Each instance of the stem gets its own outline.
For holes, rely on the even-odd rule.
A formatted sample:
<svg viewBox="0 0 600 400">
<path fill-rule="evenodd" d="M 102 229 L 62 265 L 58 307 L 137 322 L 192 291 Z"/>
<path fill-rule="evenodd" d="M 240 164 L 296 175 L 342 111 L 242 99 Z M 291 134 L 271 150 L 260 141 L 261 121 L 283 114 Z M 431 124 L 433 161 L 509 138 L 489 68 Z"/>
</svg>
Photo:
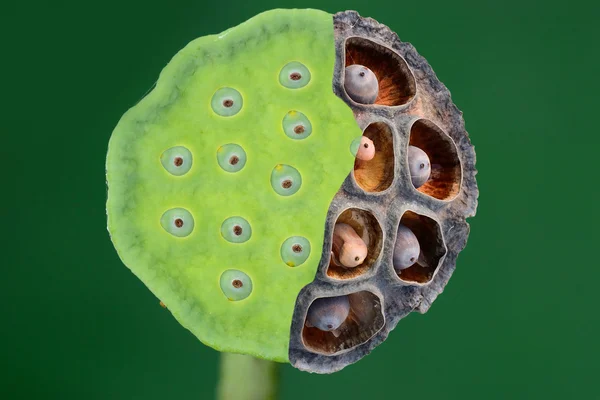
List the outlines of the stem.
<svg viewBox="0 0 600 400">
<path fill-rule="evenodd" d="M 249 356 L 230 353 L 221 353 L 220 374 L 220 378 L 217 390 L 217 400 L 273 400 L 277 398 L 278 370 L 278 366 L 275 362 L 259 359 Z"/>
</svg>

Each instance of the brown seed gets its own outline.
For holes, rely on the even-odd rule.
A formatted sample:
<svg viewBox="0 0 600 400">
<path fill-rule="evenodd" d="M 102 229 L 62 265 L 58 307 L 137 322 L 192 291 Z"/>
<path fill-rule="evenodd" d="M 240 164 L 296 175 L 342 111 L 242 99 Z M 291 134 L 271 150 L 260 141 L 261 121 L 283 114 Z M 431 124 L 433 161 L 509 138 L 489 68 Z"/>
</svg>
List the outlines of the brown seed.
<svg viewBox="0 0 600 400">
<path fill-rule="evenodd" d="M 233 100 L 229 99 L 227 99 L 223 101 L 223 106 L 228 108 L 233 106 Z"/>
<path fill-rule="evenodd" d="M 305 132 L 305 130 L 304 126 L 300 125 L 298 125 L 294 128 L 294 132 L 297 134 L 301 134 Z"/>
<path fill-rule="evenodd" d="M 292 250 L 296 253 L 300 253 L 302 250 L 302 246 L 298 244 L 295 244 L 292 248 Z"/>
<path fill-rule="evenodd" d="M 174 223 L 177 228 L 181 228 L 184 224 L 183 220 L 179 218 L 175 219 Z"/>
<path fill-rule="evenodd" d="M 243 230 L 241 226 L 237 225 L 233 227 L 233 231 L 236 236 L 240 236 L 242 234 Z"/>
<path fill-rule="evenodd" d="M 294 72 L 289 75 L 290 79 L 294 81 L 300 80 L 302 77 L 302 75 L 298 72 Z"/>
<path fill-rule="evenodd" d="M 174 165 L 178 167 L 182 165 L 183 163 L 183 159 L 180 157 L 175 157 L 174 161 Z"/>
<path fill-rule="evenodd" d="M 291 188 L 292 184 L 292 181 L 290 180 L 284 180 L 281 185 L 283 188 L 287 189 Z"/>
<path fill-rule="evenodd" d="M 232 286 L 235 288 L 241 288 L 243 285 L 242 281 L 237 279 L 232 281 Z"/>
<path fill-rule="evenodd" d="M 239 157 L 234 155 L 230 158 L 229 163 L 232 165 L 236 165 L 239 161 Z"/>
</svg>

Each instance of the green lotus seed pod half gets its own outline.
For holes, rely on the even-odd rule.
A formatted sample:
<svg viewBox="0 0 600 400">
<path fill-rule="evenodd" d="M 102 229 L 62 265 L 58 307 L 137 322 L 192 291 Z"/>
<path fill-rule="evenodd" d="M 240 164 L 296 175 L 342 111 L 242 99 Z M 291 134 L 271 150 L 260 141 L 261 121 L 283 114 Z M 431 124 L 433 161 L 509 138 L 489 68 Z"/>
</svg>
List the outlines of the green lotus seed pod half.
<svg viewBox="0 0 600 400">
<path fill-rule="evenodd" d="M 227 299 L 231 301 L 238 301 L 247 298 L 252 292 L 252 281 L 250 277 L 242 271 L 231 269 L 223 272 L 220 278 L 220 287 Z"/>
<path fill-rule="evenodd" d="M 304 139 L 309 136 L 312 132 L 312 126 L 310 122 L 306 116 L 302 113 L 297 111 L 289 111 L 285 116 L 282 123 L 285 134 L 289 137 L 296 140 L 300 139 Z"/>
<path fill-rule="evenodd" d="M 178 176 L 184 175 L 186 173 L 191 169 L 193 160 L 191 152 L 186 148 L 182 146 L 177 146 L 169 149 L 162 153 L 160 158 L 163 166 L 167 171 L 173 175 Z"/>
<path fill-rule="evenodd" d="M 307 260 L 309 256 L 311 251 L 310 242 L 306 238 L 299 236 L 294 236 L 289 238 L 284 241 L 281 247 L 281 257 L 285 264 L 291 267 L 296 267 L 301 265 Z"/>
<path fill-rule="evenodd" d="M 298 295 L 315 277 L 325 239 L 324 229 L 332 200 L 355 164 L 347 146 L 362 133 L 349 106 L 332 91 L 336 58 L 333 15 L 317 10 L 272 10 L 259 15 L 220 34 L 197 38 L 175 55 L 161 73 L 155 88 L 122 116 L 111 136 L 106 162 L 108 190 L 107 210 L 109 235 L 122 261 L 168 308 L 177 321 L 207 345 L 221 351 L 236 352 L 274 361 L 289 362 L 290 330 Z M 292 141 L 287 132 L 301 124 L 305 132 L 294 132 Z M 291 238 L 303 238 L 291 240 L 291 253 L 281 247 Z M 300 244 L 303 250 L 294 253 L 294 244 Z"/>
<path fill-rule="evenodd" d="M 211 100 L 211 106 L 214 112 L 219 115 L 225 117 L 229 117 L 235 115 L 242 109 L 243 101 L 241 94 L 236 89 L 225 87 L 216 91 Z"/>
<path fill-rule="evenodd" d="M 190 212 L 182 208 L 176 208 L 165 211 L 160 219 L 160 222 L 165 231 L 177 237 L 184 237 L 190 235 L 194 228 L 194 219 L 190 213 Z"/>
<path fill-rule="evenodd" d="M 294 89 L 301 88 L 305 86 L 310 82 L 311 78 L 311 74 L 309 70 L 305 65 L 297 61 L 293 61 L 286 64 L 281 70 L 279 76 L 279 80 L 282 85 L 287 88 Z"/>
<path fill-rule="evenodd" d="M 217 159 L 218 163 L 222 169 L 226 171 L 231 173 L 240 171 L 244 167 L 246 163 L 247 158 L 244 149 L 240 146 L 236 144 L 228 144 L 218 148 L 217 153 Z"/>
<path fill-rule="evenodd" d="M 271 184 L 276 193 L 283 196 L 290 196 L 298 192 L 302 184 L 302 179 L 300 174 L 296 168 L 286 165 L 278 164 L 273 170 L 271 176 Z"/>
<path fill-rule="evenodd" d="M 232 243 L 241 243 L 245 242 L 249 240 L 252 234 L 251 226 L 244 218 L 240 217 L 231 217 L 226 219 L 223 223 L 221 227 L 221 234 L 224 239 Z"/>
</svg>

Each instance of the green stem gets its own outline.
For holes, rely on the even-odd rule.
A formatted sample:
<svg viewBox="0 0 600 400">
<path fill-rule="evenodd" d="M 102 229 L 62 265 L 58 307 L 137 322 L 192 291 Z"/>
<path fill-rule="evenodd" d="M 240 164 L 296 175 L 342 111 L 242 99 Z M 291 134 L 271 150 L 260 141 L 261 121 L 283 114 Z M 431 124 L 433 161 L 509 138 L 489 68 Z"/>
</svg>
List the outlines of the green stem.
<svg viewBox="0 0 600 400">
<path fill-rule="evenodd" d="M 220 374 L 220 378 L 217 390 L 217 400 L 273 400 L 277 398 L 278 370 L 278 366 L 275 362 L 258 359 L 250 356 L 228 353 L 221 353 Z"/>
</svg>

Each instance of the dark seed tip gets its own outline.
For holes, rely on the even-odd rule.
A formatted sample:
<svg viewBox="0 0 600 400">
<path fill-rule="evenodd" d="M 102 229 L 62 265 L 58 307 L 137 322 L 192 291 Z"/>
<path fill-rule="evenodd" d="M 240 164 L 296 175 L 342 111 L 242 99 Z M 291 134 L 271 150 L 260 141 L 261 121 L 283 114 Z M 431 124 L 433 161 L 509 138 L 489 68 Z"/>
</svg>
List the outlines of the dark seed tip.
<svg viewBox="0 0 600 400">
<path fill-rule="evenodd" d="M 294 72 L 289 75 L 289 76 L 291 80 L 296 81 L 301 79 L 302 78 L 301 74 L 297 72 Z"/>
<path fill-rule="evenodd" d="M 305 129 L 304 130 L 304 126 L 300 125 L 298 125 L 294 128 L 294 132 L 297 134 L 301 134 L 304 133 Z"/>
<path fill-rule="evenodd" d="M 176 219 L 175 219 L 174 223 L 177 228 L 181 228 L 183 225 L 184 224 L 182 219 L 178 218 Z"/>
<path fill-rule="evenodd" d="M 290 180 L 284 180 L 281 185 L 283 188 L 288 189 L 292 186 L 292 181 Z"/>
<path fill-rule="evenodd" d="M 355 261 L 357 261 L 357 262 L 361 259 L 358 257 L 359 256 L 355 257 Z"/>
<path fill-rule="evenodd" d="M 229 162 L 231 165 L 235 165 L 239 162 L 239 158 L 236 156 L 232 156 L 229 161 Z"/>
<path fill-rule="evenodd" d="M 183 163 L 183 159 L 180 157 L 176 157 L 174 160 L 174 165 L 178 167 L 182 165 Z"/>
<path fill-rule="evenodd" d="M 365 72 L 363 71 L 362 70 L 359 74 L 359 76 L 364 77 L 365 76 Z"/>
<path fill-rule="evenodd" d="M 232 286 L 235 288 L 241 288 L 243 285 L 242 281 L 237 279 L 232 281 Z"/>
<path fill-rule="evenodd" d="M 227 99 L 223 101 L 223 106 L 228 108 L 232 106 L 233 106 L 233 100 L 229 99 Z"/>
<path fill-rule="evenodd" d="M 367 143 L 365 143 L 364 146 L 364 148 L 368 148 L 369 147 Z"/>
<path fill-rule="evenodd" d="M 237 225 L 235 227 L 234 225 L 233 231 L 236 236 L 240 236 L 242 234 L 243 230 L 241 226 Z"/>
<path fill-rule="evenodd" d="M 302 250 L 302 246 L 298 244 L 295 244 L 292 248 L 292 250 L 296 253 L 300 253 Z"/>
</svg>

